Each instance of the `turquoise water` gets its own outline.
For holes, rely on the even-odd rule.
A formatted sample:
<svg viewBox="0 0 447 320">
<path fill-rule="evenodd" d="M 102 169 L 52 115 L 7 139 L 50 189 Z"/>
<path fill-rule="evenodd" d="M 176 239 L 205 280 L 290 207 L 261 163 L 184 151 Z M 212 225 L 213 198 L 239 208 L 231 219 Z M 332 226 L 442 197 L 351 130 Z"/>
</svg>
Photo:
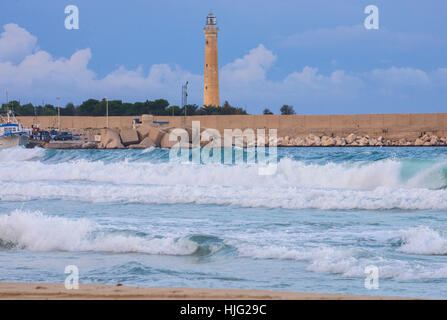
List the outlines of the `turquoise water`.
<svg viewBox="0 0 447 320">
<path fill-rule="evenodd" d="M 257 165 L 244 163 L 220 164 L 169 163 L 169 151 L 157 149 L 135 150 L 66 150 L 16 149 L 0 151 L 0 281 L 27 281 L 64 283 L 66 265 L 77 265 L 80 273 L 80 283 L 118 284 L 161 287 L 168 286 L 219 288 L 265 289 L 309 292 L 447 298 L 447 148 L 278 148 L 278 165 L 274 175 L 260 175 Z M 376 265 L 379 270 L 379 290 L 365 289 L 365 266 Z"/>
</svg>

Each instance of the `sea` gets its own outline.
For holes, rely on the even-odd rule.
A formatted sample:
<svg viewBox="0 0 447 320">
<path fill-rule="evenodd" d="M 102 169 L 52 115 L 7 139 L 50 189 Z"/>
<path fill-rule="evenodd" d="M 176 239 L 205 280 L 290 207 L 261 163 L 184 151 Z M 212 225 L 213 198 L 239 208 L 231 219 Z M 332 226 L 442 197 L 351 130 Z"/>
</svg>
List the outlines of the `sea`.
<svg viewBox="0 0 447 320">
<path fill-rule="evenodd" d="M 150 287 L 230 288 L 342 294 L 429 298 L 447 298 L 447 147 L 424 147 L 304 148 L 278 148 L 275 172 L 260 175 L 259 164 L 240 161 L 207 163 L 190 161 L 171 161 L 170 150 L 154 148 L 139 150 L 67 150 L 14 148 L 0 150 L 0 281 L 66 283 L 68 266 L 76 266 L 80 283 L 123 285 Z"/>
</svg>

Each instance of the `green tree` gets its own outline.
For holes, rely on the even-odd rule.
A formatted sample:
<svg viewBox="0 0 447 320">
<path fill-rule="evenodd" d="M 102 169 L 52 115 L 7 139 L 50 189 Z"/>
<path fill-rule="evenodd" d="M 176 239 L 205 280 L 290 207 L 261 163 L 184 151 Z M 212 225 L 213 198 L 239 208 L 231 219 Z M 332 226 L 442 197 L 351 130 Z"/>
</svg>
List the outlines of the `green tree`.
<svg viewBox="0 0 447 320">
<path fill-rule="evenodd" d="M 177 116 L 181 115 L 181 110 L 179 106 L 174 106 L 176 105 L 172 106 L 171 106 L 167 108 L 167 111 L 168 115 L 172 115 Z"/>
<path fill-rule="evenodd" d="M 76 112 L 76 108 L 73 103 L 69 102 L 71 103 L 66 104 L 65 108 L 61 108 L 61 115 L 66 116 L 74 116 Z"/>
<path fill-rule="evenodd" d="M 282 115 L 291 115 L 295 114 L 295 112 L 293 106 L 285 105 L 283 105 L 280 109 Z"/>
<path fill-rule="evenodd" d="M 95 108 L 98 103 L 99 105 L 99 101 L 95 99 L 89 99 L 85 101 L 78 107 L 79 113 L 79 115 L 84 116 L 90 116 L 94 115 Z"/>
<path fill-rule="evenodd" d="M 43 108 L 42 107 L 41 114 L 38 115 L 48 116 L 52 116 L 57 115 L 57 111 L 55 107 L 54 106 L 50 104 L 46 104 Z"/>
<path fill-rule="evenodd" d="M 273 115 L 273 113 L 270 109 L 266 108 L 263 110 L 263 114 L 266 115 Z"/>
<path fill-rule="evenodd" d="M 30 103 L 16 107 L 15 114 L 19 116 L 33 116 L 34 114 L 34 106 Z"/>
<path fill-rule="evenodd" d="M 148 105 L 147 103 L 149 114 L 156 115 L 169 115 L 166 109 L 169 105 L 169 103 L 167 100 L 163 99 L 158 99 L 154 101 L 148 101 Z"/>
<path fill-rule="evenodd" d="M 191 116 L 196 114 L 198 109 L 199 109 L 198 105 L 194 104 L 190 104 L 186 105 L 180 109 L 180 115 L 185 115 L 185 108 L 186 110 L 186 115 Z"/>
</svg>

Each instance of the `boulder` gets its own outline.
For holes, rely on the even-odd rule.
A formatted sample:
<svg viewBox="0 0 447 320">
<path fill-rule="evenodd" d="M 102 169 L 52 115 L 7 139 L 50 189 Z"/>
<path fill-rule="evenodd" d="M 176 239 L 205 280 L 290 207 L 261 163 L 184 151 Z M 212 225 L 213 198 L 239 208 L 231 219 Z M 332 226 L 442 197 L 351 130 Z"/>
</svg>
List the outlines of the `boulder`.
<svg viewBox="0 0 447 320">
<path fill-rule="evenodd" d="M 181 137 L 177 135 L 177 139 L 173 141 L 169 140 L 170 134 L 174 128 L 170 128 L 168 132 L 164 133 L 160 140 L 160 147 L 169 149 L 175 146 L 176 144 L 178 147 L 179 141 L 180 143 Z M 186 141 L 184 145 L 180 145 L 180 148 L 188 148 L 191 146 L 190 145 L 189 141 Z"/>
<path fill-rule="evenodd" d="M 137 133 L 140 141 L 142 141 L 147 137 L 149 136 L 150 126 L 148 125 L 142 125 L 137 127 Z"/>
<path fill-rule="evenodd" d="M 138 135 L 137 130 L 131 129 L 122 129 L 120 133 L 121 143 L 125 146 L 131 145 L 132 144 L 136 144 L 140 142 Z"/>
<path fill-rule="evenodd" d="M 112 129 L 102 129 L 101 132 L 101 141 L 99 147 L 100 148 L 114 149 L 117 148 L 124 148 L 124 146 L 121 142 L 120 136 L 117 131 L 116 131 Z"/>
<path fill-rule="evenodd" d="M 148 137 L 146 137 L 138 144 L 134 144 L 129 146 L 130 149 L 145 149 L 151 147 L 156 147 L 155 143 Z"/>
<path fill-rule="evenodd" d="M 417 138 L 414 143 L 415 146 L 421 146 L 425 143 L 424 142 L 422 139 L 418 138 Z"/>
<path fill-rule="evenodd" d="M 215 129 L 205 129 L 201 134 L 201 138 L 200 145 L 203 149 L 203 147 L 212 148 L 217 148 L 224 147 L 224 142 L 225 144 L 224 138 L 225 137 L 221 136 L 219 131 Z M 247 146 L 247 140 L 245 136 L 243 138 L 243 144 L 246 148 Z"/>
<path fill-rule="evenodd" d="M 149 138 L 154 142 L 156 146 L 160 146 L 161 140 L 165 132 L 164 132 L 157 128 L 151 126 L 149 129 Z"/>
<path fill-rule="evenodd" d="M 296 146 L 305 146 L 306 143 L 305 139 L 299 137 L 295 139 L 294 144 Z"/>
<path fill-rule="evenodd" d="M 359 147 L 360 146 L 365 146 L 369 145 L 369 139 L 366 137 L 361 137 L 360 139 L 356 140 L 356 141 Z"/>
<path fill-rule="evenodd" d="M 369 141 L 369 146 L 376 146 L 378 144 L 378 140 L 375 138 L 370 138 Z"/>
<path fill-rule="evenodd" d="M 284 137 L 277 137 L 276 140 L 276 144 L 277 146 L 281 146 L 285 143 L 284 141 Z M 265 146 L 269 146 L 267 145 L 272 144 L 274 143 L 274 140 L 272 136 L 271 139 L 268 135 L 267 137 Z"/>
<path fill-rule="evenodd" d="M 438 144 L 438 137 L 436 136 L 432 136 L 430 140 L 430 145 L 434 146 Z"/>
<path fill-rule="evenodd" d="M 122 143 L 118 140 L 113 140 L 108 143 L 107 144 L 105 147 L 107 149 L 117 149 L 124 148 L 124 144 L 123 146 Z"/>
<path fill-rule="evenodd" d="M 324 136 L 321 139 L 321 146 L 327 147 L 329 146 L 333 146 L 335 143 L 334 139 L 332 137 Z"/>
<path fill-rule="evenodd" d="M 319 146 L 321 145 L 321 141 L 320 137 L 313 134 L 309 134 L 305 139 L 306 143 L 306 146 Z"/>
<path fill-rule="evenodd" d="M 97 148 L 97 144 L 96 142 L 88 141 L 86 142 L 84 142 L 81 147 L 83 148 L 81 149 L 95 149 Z"/>
<path fill-rule="evenodd" d="M 425 142 L 429 141 L 431 139 L 430 135 L 426 134 L 424 134 L 421 138 L 422 141 Z"/>
<path fill-rule="evenodd" d="M 352 144 L 356 139 L 356 135 L 352 133 L 348 135 L 345 139 L 345 140 L 347 144 Z"/>
<path fill-rule="evenodd" d="M 338 137 L 338 136 L 334 139 L 335 141 L 335 145 L 338 146 L 345 146 L 346 144 L 346 142 L 344 138 L 342 137 Z"/>
</svg>

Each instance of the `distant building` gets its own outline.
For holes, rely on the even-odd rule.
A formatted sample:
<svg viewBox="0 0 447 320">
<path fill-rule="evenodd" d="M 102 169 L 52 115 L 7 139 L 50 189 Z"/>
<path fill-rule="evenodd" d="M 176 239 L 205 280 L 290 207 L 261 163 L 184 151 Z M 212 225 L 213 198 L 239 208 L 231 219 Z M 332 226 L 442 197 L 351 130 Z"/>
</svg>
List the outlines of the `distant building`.
<svg viewBox="0 0 447 320">
<path fill-rule="evenodd" d="M 216 18 L 211 12 L 207 17 L 206 27 L 204 28 L 205 40 L 205 60 L 204 83 L 204 87 L 203 106 L 220 106 L 219 99 L 219 85 L 218 62 L 218 52 L 217 41 L 218 29 L 216 26 Z"/>
</svg>

